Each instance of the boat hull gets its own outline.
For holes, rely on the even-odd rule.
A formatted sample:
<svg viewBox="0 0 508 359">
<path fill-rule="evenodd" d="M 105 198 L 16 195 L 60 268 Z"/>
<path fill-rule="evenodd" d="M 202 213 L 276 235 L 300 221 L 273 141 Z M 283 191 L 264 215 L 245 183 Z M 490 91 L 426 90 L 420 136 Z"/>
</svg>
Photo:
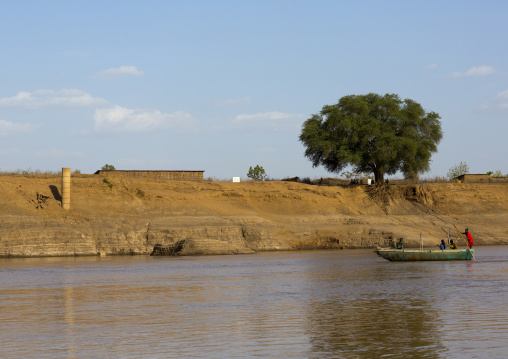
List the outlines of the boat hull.
<svg viewBox="0 0 508 359">
<path fill-rule="evenodd" d="M 470 249 L 440 250 L 412 249 L 385 249 L 378 248 L 374 252 L 384 259 L 391 261 L 438 261 L 461 260 L 471 260 L 474 256 L 474 249 Z"/>
</svg>

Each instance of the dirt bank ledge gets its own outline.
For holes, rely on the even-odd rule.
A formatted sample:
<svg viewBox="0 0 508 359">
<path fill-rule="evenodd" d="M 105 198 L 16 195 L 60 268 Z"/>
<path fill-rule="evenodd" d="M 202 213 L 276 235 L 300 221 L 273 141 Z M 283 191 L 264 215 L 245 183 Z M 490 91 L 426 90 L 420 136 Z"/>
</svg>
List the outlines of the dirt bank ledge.
<svg viewBox="0 0 508 359">
<path fill-rule="evenodd" d="M 260 251 L 334 248 L 365 248 L 388 245 L 392 241 L 402 236 L 408 245 L 418 246 L 421 231 L 426 245 L 433 246 L 446 236 L 441 227 L 455 224 L 462 229 L 467 226 L 475 237 L 475 244 L 507 244 L 508 202 L 508 184 L 439 184 L 402 186 L 394 185 L 380 187 L 338 187 L 316 186 L 287 182 L 248 182 L 244 183 L 190 182 L 177 182 L 117 177 L 108 179 L 113 185 L 112 189 L 97 175 L 80 175 L 71 177 L 71 211 L 64 211 L 60 204 L 61 178 L 57 176 L 0 176 L 0 256 L 55 256 L 111 254 L 150 254 L 157 243 L 163 246 L 179 245 L 179 255 L 251 253 Z"/>
</svg>

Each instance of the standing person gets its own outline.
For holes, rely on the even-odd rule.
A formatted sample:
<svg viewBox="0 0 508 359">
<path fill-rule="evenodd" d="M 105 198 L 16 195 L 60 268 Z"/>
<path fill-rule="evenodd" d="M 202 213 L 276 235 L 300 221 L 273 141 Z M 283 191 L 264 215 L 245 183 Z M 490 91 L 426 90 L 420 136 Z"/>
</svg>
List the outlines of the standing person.
<svg viewBox="0 0 508 359">
<path fill-rule="evenodd" d="M 473 238 L 471 234 L 469 233 L 468 228 L 465 228 L 465 232 L 461 234 L 464 234 L 466 236 L 468 244 L 468 247 L 471 248 L 473 247 Z"/>
<path fill-rule="evenodd" d="M 446 249 L 446 245 L 444 240 L 441 240 L 441 245 L 440 243 L 439 247 L 441 250 L 445 250 Z"/>
</svg>

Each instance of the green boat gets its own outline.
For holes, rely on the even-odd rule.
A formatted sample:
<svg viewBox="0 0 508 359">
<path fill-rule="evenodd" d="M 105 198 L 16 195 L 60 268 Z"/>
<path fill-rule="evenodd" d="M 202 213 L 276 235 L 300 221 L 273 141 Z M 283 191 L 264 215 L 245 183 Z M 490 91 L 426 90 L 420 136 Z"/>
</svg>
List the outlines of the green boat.
<svg viewBox="0 0 508 359">
<path fill-rule="evenodd" d="M 464 248 L 466 249 L 456 249 L 452 250 L 448 249 L 444 250 L 416 249 L 401 249 L 377 248 L 374 252 L 379 256 L 390 261 L 438 261 L 461 260 L 470 260 L 474 258 L 474 249 Z"/>
</svg>

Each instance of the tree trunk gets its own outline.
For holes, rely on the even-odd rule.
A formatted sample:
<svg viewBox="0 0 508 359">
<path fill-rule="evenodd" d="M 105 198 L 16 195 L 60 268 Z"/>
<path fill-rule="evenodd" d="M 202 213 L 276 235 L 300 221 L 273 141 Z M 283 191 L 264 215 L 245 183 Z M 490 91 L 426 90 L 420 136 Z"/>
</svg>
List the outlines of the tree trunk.
<svg viewBox="0 0 508 359">
<path fill-rule="evenodd" d="M 374 164 L 373 167 L 373 171 L 375 179 L 375 183 L 378 184 L 383 184 L 384 182 L 384 173 L 378 170 L 378 169 Z"/>
</svg>

